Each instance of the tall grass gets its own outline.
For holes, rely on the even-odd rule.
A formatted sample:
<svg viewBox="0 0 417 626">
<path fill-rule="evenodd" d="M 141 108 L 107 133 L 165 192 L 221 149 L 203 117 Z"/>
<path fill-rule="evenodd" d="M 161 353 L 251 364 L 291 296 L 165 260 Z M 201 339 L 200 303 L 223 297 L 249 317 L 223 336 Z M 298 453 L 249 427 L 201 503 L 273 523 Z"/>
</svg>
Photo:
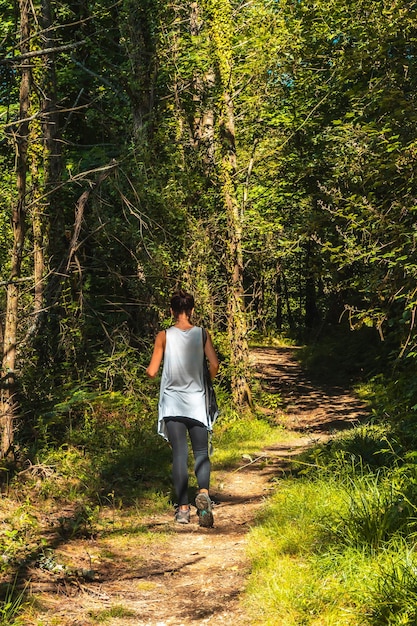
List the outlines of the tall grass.
<svg viewBox="0 0 417 626">
<path fill-rule="evenodd" d="M 247 602 L 254 625 L 297 626 L 393 626 L 417 624 L 417 559 L 414 548 L 417 532 L 417 466 L 413 455 L 393 458 L 390 466 L 376 467 L 375 457 L 369 463 L 369 450 L 361 447 L 365 437 L 374 438 L 373 426 L 367 434 L 362 428 L 355 451 L 353 432 L 345 439 L 346 446 L 340 441 L 322 455 L 311 455 L 322 463 L 314 472 L 278 481 L 276 492 L 260 515 L 250 536 L 249 553 L 252 563 L 252 572 L 247 589 Z M 386 462 L 386 451 L 393 448 L 381 445 L 375 453 Z M 360 454 L 363 448 L 366 459 Z"/>
<path fill-rule="evenodd" d="M 248 604 L 254 624 L 292 626 L 298 624 L 348 624 L 354 623 L 348 604 L 344 607 L 345 587 L 338 581 L 339 575 L 327 568 L 324 576 L 317 576 L 318 562 L 312 556 L 326 553 L 331 540 L 326 523 L 327 518 L 346 508 L 346 504 L 335 484 L 328 480 L 317 483 L 308 479 L 292 480 L 280 484 L 276 493 L 259 517 L 257 527 L 251 531 L 249 552 L 253 565 L 247 592 Z"/>
<path fill-rule="evenodd" d="M 416 516 L 417 510 L 415 504 L 407 498 L 406 489 L 402 490 L 395 477 L 395 473 L 384 477 L 380 473 L 346 478 L 342 487 L 348 499 L 347 511 L 337 516 L 336 522 L 335 535 L 347 545 L 373 551 L 380 549 L 392 536 L 410 536 L 415 534 L 416 528 Z"/>
<path fill-rule="evenodd" d="M 417 557 L 414 552 L 403 545 L 398 547 L 394 545 L 380 567 L 379 575 L 370 591 L 369 604 L 371 608 L 370 613 L 370 618 L 373 624 L 377 626 L 385 624 L 399 625 L 404 624 L 417 624 Z"/>
<path fill-rule="evenodd" d="M 24 626 L 25 622 L 23 617 L 19 617 L 25 607 L 25 590 L 18 591 L 16 588 L 16 582 L 15 582 L 6 586 L 4 597 L 0 603 L 0 626 Z"/>
</svg>

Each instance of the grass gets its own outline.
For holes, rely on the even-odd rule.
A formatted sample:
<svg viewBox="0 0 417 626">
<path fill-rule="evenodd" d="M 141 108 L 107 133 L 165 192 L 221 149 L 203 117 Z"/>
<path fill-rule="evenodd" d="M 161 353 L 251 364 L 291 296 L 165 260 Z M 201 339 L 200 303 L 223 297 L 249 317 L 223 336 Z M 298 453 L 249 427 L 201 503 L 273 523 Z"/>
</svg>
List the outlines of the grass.
<svg viewBox="0 0 417 626">
<path fill-rule="evenodd" d="M 391 626 L 410 625 L 417 624 L 417 558 L 413 549 L 410 549 L 403 541 L 395 541 L 381 556 L 377 565 L 377 574 L 364 597 L 364 602 L 369 606 L 369 619 L 372 624 L 379 626 L 387 624 Z"/>
<path fill-rule="evenodd" d="M 333 445 L 310 453 L 310 460 L 319 459 L 315 469 L 295 477 L 279 479 L 274 495 L 266 504 L 250 534 L 248 552 L 253 565 L 246 592 L 246 601 L 254 626 L 348 626 L 415 626 L 417 622 L 417 557 L 415 550 L 417 531 L 417 467 L 415 455 L 400 457 L 393 453 L 394 446 L 380 443 L 382 431 L 371 425 L 358 427 L 358 431 L 340 435 Z M 376 450 L 373 457 L 364 442 Z"/>
<path fill-rule="evenodd" d="M 249 411 L 246 416 L 238 415 L 228 417 L 223 426 L 221 420 L 216 428 L 213 440 L 214 451 L 213 460 L 214 469 L 226 469 L 235 467 L 241 460 L 243 456 L 248 457 L 254 457 L 266 446 L 273 443 L 284 442 L 290 438 L 293 439 L 298 435 L 291 434 L 282 427 L 277 427 L 273 425 L 267 420 L 253 415 Z"/>
<path fill-rule="evenodd" d="M 0 626 L 24 626 L 24 619 L 19 617 L 26 605 L 25 600 L 25 591 L 24 589 L 20 591 L 16 588 L 16 580 L 11 584 L 7 584 L 6 587 L 3 600 L 0 604 Z"/>
<path fill-rule="evenodd" d="M 122 605 L 115 605 L 108 609 L 104 609 L 100 611 L 90 611 L 89 614 L 90 618 L 96 623 L 106 623 L 111 621 L 115 618 L 132 618 L 136 617 L 136 613 L 126 608 Z"/>
<path fill-rule="evenodd" d="M 334 546 L 328 524 L 329 520 L 334 518 L 347 508 L 347 504 L 335 481 L 324 480 L 319 482 L 306 479 L 297 480 L 291 479 L 280 486 L 259 517 L 257 526 L 251 532 L 249 542 L 249 555 L 252 561 L 252 571 L 246 592 L 247 604 L 254 625 L 304 626 L 327 626 L 364 625 L 356 615 L 355 598 L 349 595 L 355 570 L 359 561 L 363 572 L 365 556 L 359 551 L 350 549 L 345 563 L 340 554 L 332 552 Z"/>
</svg>

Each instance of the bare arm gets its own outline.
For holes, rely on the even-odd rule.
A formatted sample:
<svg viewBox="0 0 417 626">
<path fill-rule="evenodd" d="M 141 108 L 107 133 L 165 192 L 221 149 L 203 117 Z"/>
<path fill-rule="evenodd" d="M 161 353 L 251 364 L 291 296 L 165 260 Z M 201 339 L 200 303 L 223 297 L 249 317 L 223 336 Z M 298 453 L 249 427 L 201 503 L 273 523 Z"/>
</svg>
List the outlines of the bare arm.
<svg viewBox="0 0 417 626">
<path fill-rule="evenodd" d="M 154 378 L 157 374 L 162 361 L 165 349 L 166 341 L 166 335 L 165 331 L 160 331 L 156 337 L 152 356 L 146 372 L 149 377 Z"/>
<path fill-rule="evenodd" d="M 219 361 L 216 354 L 211 338 L 208 332 L 206 330 L 207 337 L 204 348 L 205 354 L 209 362 L 209 370 L 211 379 L 214 379 L 218 371 L 219 367 Z"/>
</svg>

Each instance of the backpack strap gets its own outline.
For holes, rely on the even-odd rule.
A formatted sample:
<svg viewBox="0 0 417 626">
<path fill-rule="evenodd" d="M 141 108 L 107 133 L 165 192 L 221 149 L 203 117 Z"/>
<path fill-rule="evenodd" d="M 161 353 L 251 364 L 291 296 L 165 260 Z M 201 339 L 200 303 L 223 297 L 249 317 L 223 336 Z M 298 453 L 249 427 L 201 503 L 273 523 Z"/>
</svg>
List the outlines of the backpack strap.
<svg viewBox="0 0 417 626">
<path fill-rule="evenodd" d="M 213 449 L 212 436 L 213 435 L 212 428 L 208 428 L 208 446 L 209 456 L 211 457 L 213 453 Z M 207 334 L 206 330 L 202 327 L 203 348 L 203 352 L 207 339 Z M 204 361 L 204 367 L 206 371 L 206 376 L 210 377 L 208 370 L 205 354 L 203 355 Z"/>
</svg>

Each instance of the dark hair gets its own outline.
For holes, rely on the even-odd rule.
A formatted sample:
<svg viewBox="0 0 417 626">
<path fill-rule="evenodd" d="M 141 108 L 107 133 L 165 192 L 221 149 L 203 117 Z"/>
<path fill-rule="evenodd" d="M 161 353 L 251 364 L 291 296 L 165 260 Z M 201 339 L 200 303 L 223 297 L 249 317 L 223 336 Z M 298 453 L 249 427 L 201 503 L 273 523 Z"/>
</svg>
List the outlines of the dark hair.
<svg viewBox="0 0 417 626">
<path fill-rule="evenodd" d="M 180 290 L 173 294 L 170 303 L 171 309 L 176 317 L 181 313 L 185 312 L 189 318 L 191 314 L 192 310 L 194 307 L 194 297 L 188 293 L 183 290 Z"/>
</svg>

